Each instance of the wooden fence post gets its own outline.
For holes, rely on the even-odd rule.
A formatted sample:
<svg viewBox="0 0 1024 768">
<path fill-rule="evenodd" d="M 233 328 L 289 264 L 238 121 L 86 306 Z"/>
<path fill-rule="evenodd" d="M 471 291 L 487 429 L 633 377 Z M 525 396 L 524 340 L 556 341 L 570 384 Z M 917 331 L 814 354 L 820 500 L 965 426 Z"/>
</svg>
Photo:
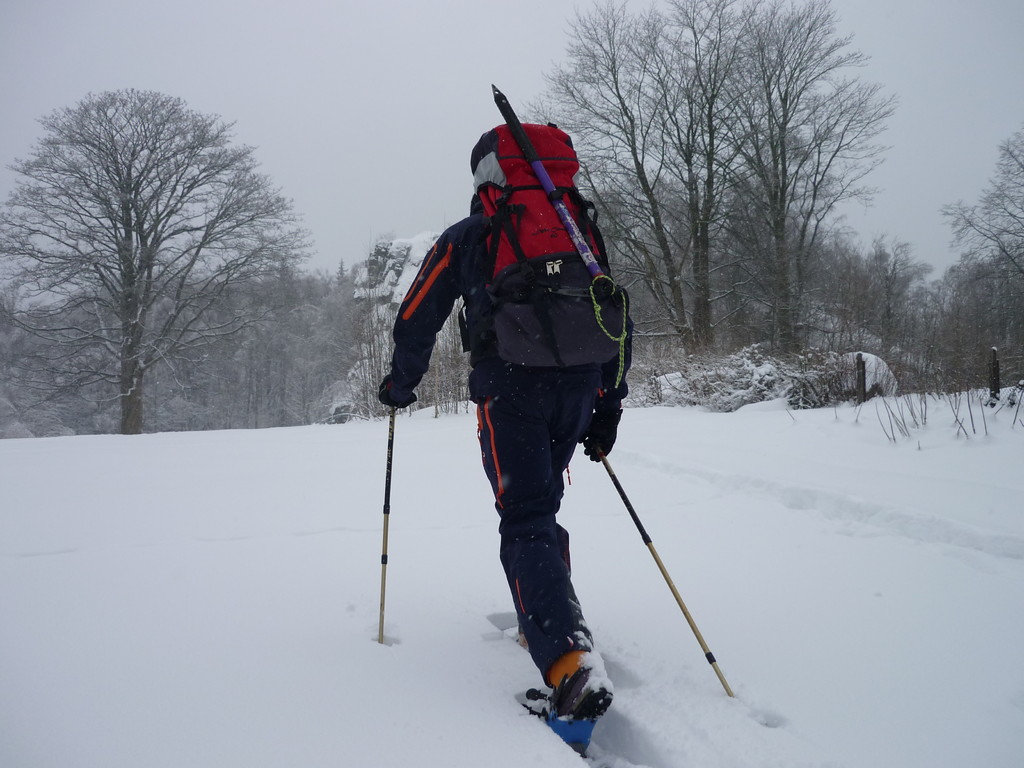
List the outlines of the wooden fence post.
<svg viewBox="0 0 1024 768">
<path fill-rule="evenodd" d="M 866 365 L 862 352 L 856 353 L 856 360 L 857 402 L 860 404 L 865 403 L 867 398 L 866 377 Z"/>
<path fill-rule="evenodd" d="M 1001 386 L 1000 385 L 1000 371 L 997 347 L 992 347 L 989 365 L 989 383 L 990 397 L 989 404 L 994 405 L 999 399 Z"/>
</svg>

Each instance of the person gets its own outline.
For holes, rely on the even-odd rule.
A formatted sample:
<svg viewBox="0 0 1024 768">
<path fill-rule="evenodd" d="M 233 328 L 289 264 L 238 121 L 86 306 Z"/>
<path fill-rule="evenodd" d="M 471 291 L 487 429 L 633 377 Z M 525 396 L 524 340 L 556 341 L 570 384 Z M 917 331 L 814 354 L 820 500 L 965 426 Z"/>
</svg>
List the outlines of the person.
<svg viewBox="0 0 1024 768">
<path fill-rule="evenodd" d="M 499 517 L 500 556 L 527 649 L 550 689 L 551 714 L 570 720 L 594 720 L 605 712 L 612 700 L 612 688 L 570 580 L 569 533 L 555 520 L 564 493 L 563 476 L 578 443 L 583 443 L 587 456 L 596 461 L 613 449 L 628 387 L 626 381 L 630 351 L 629 337 L 619 355 L 606 362 L 547 367 L 512 364 L 498 356 L 492 324 L 493 301 L 485 288 L 490 278 L 485 268 L 489 222 L 477 197 L 468 216 L 444 231 L 426 257 L 399 308 L 393 328 L 394 347 L 391 368 L 379 386 L 379 401 L 389 408 L 404 408 L 416 402 L 415 390 L 427 369 L 436 337 L 460 297 L 464 300 L 463 333 L 470 351 L 469 391 L 476 408 L 483 466 L 492 488 Z M 475 173 L 479 154 L 475 149 L 471 165 Z"/>
</svg>

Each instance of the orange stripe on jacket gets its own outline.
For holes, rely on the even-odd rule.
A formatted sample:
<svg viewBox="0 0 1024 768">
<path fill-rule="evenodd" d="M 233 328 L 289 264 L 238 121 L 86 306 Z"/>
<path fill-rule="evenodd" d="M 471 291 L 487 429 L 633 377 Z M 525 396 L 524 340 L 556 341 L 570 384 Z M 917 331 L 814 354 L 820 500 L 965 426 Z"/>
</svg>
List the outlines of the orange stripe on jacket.
<svg viewBox="0 0 1024 768">
<path fill-rule="evenodd" d="M 516 593 L 519 606 L 520 610 L 520 613 L 526 615 L 526 611 L 522 597 L 520 583 L 518 577 L 515 581 L 516 589 Z"/>
<path fill-rule="evenodd" d="M 417 275 L 402 301 L 403 305 L 411 299 L 420 284 L 427 269 L 437 254 L 437 244 L 436 241 L 426 256 L 423 261 Z"/>
<path fill-rule="evenodd" d="M 414 313 L 440 274 L 450 264 L 452 247 L 450 243 L 444 255 L 430 270 L 428 274 L 426 271 L 430 260 L 436 253 L 436 244 L 425 261 L 417 278 L 404 301 L 406 307 L 401 316 L 403 320 L 408 320 Z M 421 279 L 425 275 L 425 279 Z"/>
<path fill-rule="evenodd" d="M 489 411 L 487 407 L 491 401 L 488 397 L 484 403 L 479 406 L 479 414 L 483 414 L 483 420 L 486 424 L 492 459 L 494 463 L 495 473 L 498 487 L 496 495 L 496 501 L 499 507 L 503 507 L 501 499 L 504 491 L 501 471 L 495 442 L 493 425 L 492 424 Z"/>
</svg>

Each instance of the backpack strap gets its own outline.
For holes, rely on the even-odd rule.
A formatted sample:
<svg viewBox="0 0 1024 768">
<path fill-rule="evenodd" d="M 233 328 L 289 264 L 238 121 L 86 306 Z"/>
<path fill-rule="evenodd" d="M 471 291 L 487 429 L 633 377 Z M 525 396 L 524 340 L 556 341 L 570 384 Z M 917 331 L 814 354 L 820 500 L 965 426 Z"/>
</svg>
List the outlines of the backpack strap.
<svg viewBox="0 0 1024 768">
<path fill-rule="evenodd" d="M 502 235 L 506 237 L 517 261 L 521 263 L 526 262 L 527 258 L 515 234 L 515 225 L 512 217 L 517 214 L 521 216 L 522 206 L 513 205 L 509 201 L 511 196 L 515 189 L 511 188 L 502 188 L 502 193 L 494 202 L 495 214 L 485 218 L 485 239 L 488 243 L 486 259 L 482 265 L 485 274 L 488 280 L 493 277 Z"/>
<path fill-rule="evenodd" d="M 604 238 L 597 223 L 598 213 L 596 205 L 582 196 L 578 189 L 574 188 L 569 191 L 570 198 L 577 204 L 579 211 L 579 217 L 583 223 L 581 227 L 585 235 L 589 234 L 597 248 L 596 257 L 605 274 L 610 275 L 610 267 Z"/>
<path fill-rule="evenodd" d="M 490 249 L 496 254 L 503 233 L 512 249 L 517 261 L 522 265 L 528 265 L 528 259 L 515 232 L 519 222 L 513 220 L 521 217 L 526 207 L 521 204 L 514 204 L 510 202 L 511 196 L 517 189 L 510 188 L 498 199 L 496 213 L 492 220 L 495 230 Z"/>
</svg>

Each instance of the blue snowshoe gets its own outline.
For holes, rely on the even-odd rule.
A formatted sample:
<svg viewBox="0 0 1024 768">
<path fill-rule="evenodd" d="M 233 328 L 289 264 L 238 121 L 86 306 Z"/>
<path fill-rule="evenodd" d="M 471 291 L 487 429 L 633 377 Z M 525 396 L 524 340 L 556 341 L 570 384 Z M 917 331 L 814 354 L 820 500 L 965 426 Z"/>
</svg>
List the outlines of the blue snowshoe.
<svg viewBox="0 0 1024 768">
<path fill-rule="evenodd" d="M 543 719 L 554 732 L 579 754 L 586 755 L 597 720 L 608 710 L 613 697 L 610 682 L 593 675 L 590 667 L 583 665 L 572 676 L 565 676 L 555 688 L 549 691 L 530 689 L 521 697 L 521 703 L 533 714 Z"/>
</svg>

